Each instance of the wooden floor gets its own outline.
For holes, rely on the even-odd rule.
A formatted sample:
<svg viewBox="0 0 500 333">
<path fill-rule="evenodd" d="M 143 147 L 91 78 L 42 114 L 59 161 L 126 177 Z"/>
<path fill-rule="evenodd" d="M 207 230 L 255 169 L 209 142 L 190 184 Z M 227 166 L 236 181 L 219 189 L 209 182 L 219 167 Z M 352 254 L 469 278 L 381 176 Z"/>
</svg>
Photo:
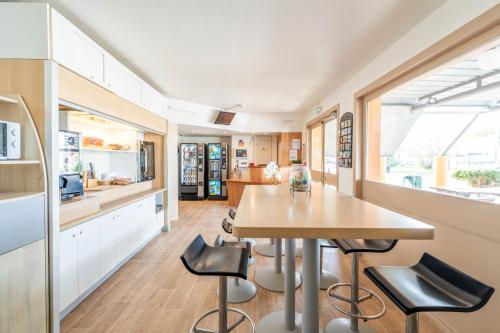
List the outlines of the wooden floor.
<svg viewBox="0 0 500 333">
<path fill-rule="evenodd" d="M 187 272 L 182 265 L 179 256 L 194 237 L 201 233 L 209 243 L 213 242 L 217 234 L 222 233 L 220 222 L 229 209 L 226 202 L 180 202 L 180 220 L 174 223 L 170 233 L 162 233 L 99 288 L 62 321 L 62 332 L 153 332 L 186 333 L 196 317 L 211 308 L 217 307 L 217 277 L 198 277 Z M 247 303 L 233 305 L 247 312 L 257 323 L 261 317 L 270 312 L 283 309 L 284 297 L 282 293 L 269 292 L 259 287 L 256 297 Z M 393 306 L 391 302 L 384 297 L 388 310 L 381 319 L 369 322 L 376 333 L 404 333 L 404 318 L 401 312 Z M 333 272 L 344 281 L 350 281 L 350 258 L 344 256 L 334 249 L 325 250 L 325 268 Z M 340 316 L 339 312 L 333 309 L 323 290 L 320 296 L 320 324 L 323 328 L 329 321 Z M 444 333 L 451 332 L 431 315 L 421 316 L 421 333 Z M 256 268 L 273 264 L 273 259 L 256 255 Z M 301 287 L 296 292 L 297 311 L 301 313 Z M 361 283 L 371 289 L 377 291 L 376 287 L 362 275 Z M 250 332 L 248 324 L 242 324 L 234 333 Z M 248 279 L 254 281 L 255 266 L 251 266 Z M 206 326 L 215 328 L 216 318 L 206 321 Z M 303 259 L 297 258 L 297 268 L 301 269 Z M 364 308 L 369 312 L 371 304 Z"/>
</svg>

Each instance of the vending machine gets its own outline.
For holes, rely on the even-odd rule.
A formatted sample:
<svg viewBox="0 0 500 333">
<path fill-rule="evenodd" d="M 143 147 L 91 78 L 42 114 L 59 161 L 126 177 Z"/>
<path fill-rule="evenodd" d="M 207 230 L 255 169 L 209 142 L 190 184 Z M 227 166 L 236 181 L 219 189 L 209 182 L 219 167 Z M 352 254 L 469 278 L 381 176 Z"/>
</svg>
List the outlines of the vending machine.
<svg viewBox="0 0 500 333">
<path fill-rule="evenodd" d="M 179 196 L 181 200 L 203 200 L 205 197 L 205 144 L 187 143 L 181 143 L 179 151 L 180 171 L 180 187 Z"/>
<path fill-rule="evenodd" d="M 209 143 L 207 146 L 207 198 L 210 200 L 223 200 L 227 199 L 227 189 L 226 182 L 228 174 L 228 146 L 224 143 Z"/>
</svg>

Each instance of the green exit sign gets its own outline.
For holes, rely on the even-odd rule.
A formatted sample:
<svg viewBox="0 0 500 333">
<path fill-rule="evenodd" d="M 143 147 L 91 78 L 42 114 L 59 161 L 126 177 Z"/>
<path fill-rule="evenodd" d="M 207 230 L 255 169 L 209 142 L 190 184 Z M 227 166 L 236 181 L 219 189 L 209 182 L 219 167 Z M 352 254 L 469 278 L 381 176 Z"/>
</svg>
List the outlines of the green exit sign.
<svg viewBox="0 0 500 333">
<path fill-rule="evenodd" d="M 322 105 L 319 105 L 314 108 L 314 112 L 316 115 L 321 113 L 322 111 Z"/>
</svg>

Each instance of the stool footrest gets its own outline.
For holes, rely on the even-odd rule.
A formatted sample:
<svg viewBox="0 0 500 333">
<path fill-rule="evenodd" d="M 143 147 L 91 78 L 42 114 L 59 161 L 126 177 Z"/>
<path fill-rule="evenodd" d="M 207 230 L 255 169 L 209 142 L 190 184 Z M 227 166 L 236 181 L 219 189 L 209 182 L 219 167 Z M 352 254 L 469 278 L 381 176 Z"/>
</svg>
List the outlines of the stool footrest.
<svg viewBox="0 0 500 333">
<path fill-rule="evenodd" d="M 339 306 L 332 304 L 333 307 L 342 313 L 350 317 L 354 317 L 366 321 L 370 320 L 377 319 L 383 316 L 386 310 L 386 306 L 381 297 L 371 290 L 361 286 L 358 286 L 358 290 L 364 290 L 367 294 L 363 296 L 358 298 L 354 303 L 357 313 L 352 312 L 344 309 Z M 376 299 L 380 304 L 382 308 L 379 312 L 373 315 L 368 315 L 363 313 L 359 305 L 363 302 L 372 298 Z M 327 293 L 328 298 L 334 298 L 350 304 L 352 304 L 352 300 L 348 298 L 335 293 L 334 291 L 339 288 L 344 287 L 348 287 L 352 290 L 352 283 L 340 283 L 332 285 L 328 288 Z"/>
<path fill-rule="evenodd" d="M 255 325 L 251 318 L 244 312 L 240 310 L 235 308 L 227 307 L 227 312 L 233 312 L 237 313 L 242 316 L 237 320 L 230 326 L 228 327 L 227 332 L 231 332 L 233 330 L 237 327 L 247 319 L 251 325 L 252 329 L 252 333 L 256 332 L 255 331 Z M 219 330 L 214 331 L 203 328 L 198 328 L 197 326 L 202 320 L 211 315 L 219 312 L 219 308 L 215 309 L 212 309 L 201 315 L 193 324 L 190 329 L 190 333 L 219 333 Z"/>
</svg>

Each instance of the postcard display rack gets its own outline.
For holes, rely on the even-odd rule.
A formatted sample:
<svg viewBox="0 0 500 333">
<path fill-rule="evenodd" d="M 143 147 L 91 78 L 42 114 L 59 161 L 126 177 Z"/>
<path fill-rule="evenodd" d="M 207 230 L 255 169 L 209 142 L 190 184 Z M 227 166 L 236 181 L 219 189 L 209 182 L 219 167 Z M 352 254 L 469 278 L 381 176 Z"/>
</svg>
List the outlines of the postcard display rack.
<svg viewBox="0 0 500 333">
<path fill-rule="evenodd" d="M 339 147 L 338 154 L 337 158 L 339 167 L 352 168 L 352 157 L 353 135 L 353 113 L 349 112 L 345 112 L 342 116 L 340 120 L 339 132 Z"/>
</svg>

